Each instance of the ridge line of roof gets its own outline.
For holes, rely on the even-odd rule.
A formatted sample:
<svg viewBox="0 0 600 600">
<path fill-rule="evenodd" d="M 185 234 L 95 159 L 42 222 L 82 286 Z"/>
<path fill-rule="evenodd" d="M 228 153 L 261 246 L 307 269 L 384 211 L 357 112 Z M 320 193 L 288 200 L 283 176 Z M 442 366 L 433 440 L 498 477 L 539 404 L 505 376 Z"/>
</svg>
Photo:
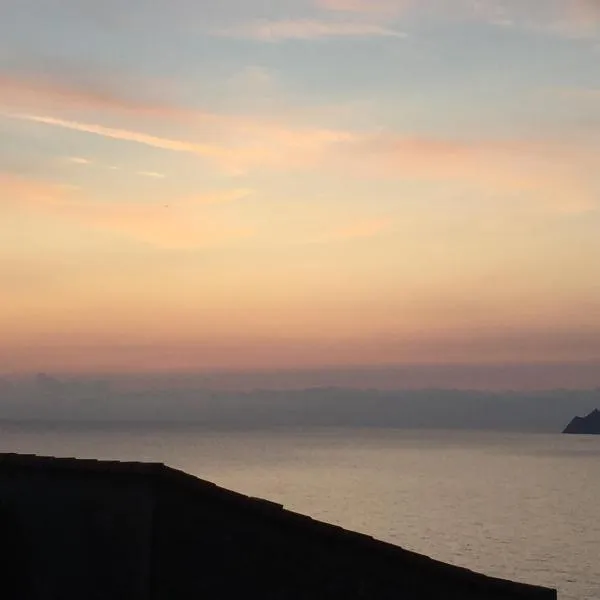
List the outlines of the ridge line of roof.
<svg viewBox="0 0 600 600">
<path fill-rule="evenodd" d="M 514 592 L 537 589 L 546 591 L 550 588 L 493 577 L 460 566 L 449 564 L 366 534 L 343 528 L 285 508 L 284 505 L 260 498 L 253 497 L 225 488 L 214 483 L 160 462 L 125 461 L 68 457 L 43 456 L 34 454 L 0 453 L 0 467 L 47 468 L 66 472 L 89 471 L 105 475 L 132 475 L 160 477 L 175 483 L 182 483 L 189 488 L 209 492 L 211 496 L 250 510 L 261 516 L 275 519 L 281 523 L 295 527 L 302 525 L 305 530 L 323 534 L 335 541 L 343 542 L 348 541 L 370 547 L 384 553 L 390 558 L 401 556 L 420 566 L 428 565 L 436 567 L 452 578 L 464 579 L 468 578 L 475 584 L 486 583 L 496 588 L 511 588 Z"/>
</svg>

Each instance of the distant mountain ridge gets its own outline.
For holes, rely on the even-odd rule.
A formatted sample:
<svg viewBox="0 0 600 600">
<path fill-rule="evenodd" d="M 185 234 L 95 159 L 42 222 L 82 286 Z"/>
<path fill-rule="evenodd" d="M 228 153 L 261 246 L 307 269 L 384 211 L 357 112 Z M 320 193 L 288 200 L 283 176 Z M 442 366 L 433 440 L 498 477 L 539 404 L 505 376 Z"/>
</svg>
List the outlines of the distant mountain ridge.
<svg viewBox="0 0 600 600">
<path fill-rule="evenodd" d="M 600 389 L 529 391 L 481 391 L 450 389 L 388 390 L 321 387 L 291 390 L 264 390 L 234 391 L 214 390 L 197 386 L 183 387 L 166 386 L 132 390 L 123 389 L 109 381 L 90 379 L 69 380 L 41 375 L 27 380 L 0 380 L 0 420 L 14 421 L 163 423 L 196 424 L 214 428 L 267 429 L 282 427 L 328 427 L 491 430 L 559 433 L 574 414 L 586 414 L 599 404 Z"/>
<path fill-rule="evenodd" d="M 596 409 L 584 417 L 575 416 L 563 431 L 566 434 L 585 434 L 600 435 L 600 410 Z"/>
</svg>

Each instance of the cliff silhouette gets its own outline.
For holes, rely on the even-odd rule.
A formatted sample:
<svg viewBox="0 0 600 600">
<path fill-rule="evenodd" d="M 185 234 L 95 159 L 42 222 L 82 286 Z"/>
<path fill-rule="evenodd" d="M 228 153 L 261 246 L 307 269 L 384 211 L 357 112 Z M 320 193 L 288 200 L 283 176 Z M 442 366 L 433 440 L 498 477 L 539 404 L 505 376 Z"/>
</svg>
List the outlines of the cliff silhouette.
<svg viewBox="0 0 600 600">
<path fill-rule="evenodd" d="M 594 409 L 591 413 L 584 417 L 575 416 L 561 433 L 570 434 L 585 434 L 600 435 L 600 412 L 598 409 Z"/>
</svg>

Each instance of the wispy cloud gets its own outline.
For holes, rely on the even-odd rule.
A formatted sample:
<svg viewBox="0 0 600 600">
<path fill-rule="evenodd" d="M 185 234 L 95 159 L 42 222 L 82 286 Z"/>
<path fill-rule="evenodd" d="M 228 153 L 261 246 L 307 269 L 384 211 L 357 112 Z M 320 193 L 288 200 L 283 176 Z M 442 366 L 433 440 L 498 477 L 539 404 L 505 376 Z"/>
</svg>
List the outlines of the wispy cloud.
<svg viewBox="0 0 600 600">
<path fill-rule="evenodd" d="M 214 161 L 230 172 L 239 170 L 241 164 L 254 163 L 259 159 L 258 152 L 240 149 L 232 150 L 218 146 L 162 137 L 125 129 L 108 127 L 99 124 L 85 123 L 46 116 L 25 114 L 10 114 L 3 115 L 13 119 L 68 129 L 120 141 L 129 142 L 169 151 L 193 154 Z"/>
<path fill-rule="evenodd" d="M 16 120 L 63 128 L 116 140 L 144 145 L 169 151 L 193 154 L 212 161 L 229 173 L 239 173 L 255 167 L 268 166 L 278 168 L 287 168 L 314 161 L 329 147 L 353 139 L 354 135 L 350 132 L 306 127 L 297 128 L 284 126 L 267 120 L 247 118 L 223 118 L 219 124 L 224 138 L 230 137 L 227 133 L 236 135 L 235 144 L 231 145 L 211 144 L 152 135 L 134 130 L 110 127 L 95 123 L 90 123 L 64 119 L 43 115 L 16 113 L 5 113 L 0 115 Z"/>
<path fill-rule="evenodd" d="M 571 210 L 584 210 L 594 206 L 596 202 L 588 187 L 580 183 L 585 179 L 577 174 L 578 165 L 589 165 L 589 151 L 556 144 L 538 143 L 533 140 L 502 142 L 491 140 L 467 141 L 405 136 L 391 133 L 386 135 L 364 132 L 291 125 L 285 121 L 271 117 L 254 117 L 213 113 L 167 105 L 154 107 L 141 103 L 141 113 L 153 116 L 146 124 L 160 123 L 161 131 L 174 122 L 187 125 L 187 139 L 154 135 L 131 128 L 114 127 L 38 113 L 4 113 L 13 119 L 68 129 L 119 141 L 139 144 L 168 151 L 192 154 L 212 162 L 225 173 L 238 174 L 256 168 L 283 169 L 313 167 L 344 170 L 355 176 L 380 176 L 401 179 L 458 180 L 481 188 L 507 192 L 529 191 L 538 196 L 546 195 L 548 204 Z M 135 104 L 124 104 L 104 93 L 102 102 L 74 90 L 70 96 L 89 106 L 103 107 L 98 117 L 135 113 Z M 273 75 L 263 69 L 254 68 L 243 72 L 255 84 L 273 86 Z M 142 170 L 137 174 L 158 179 L 162 173 Z M 71 157 L 74 163 L 84 165 L 86 157 Z M 587 97 L 595 97 L 596 89 L 584 92 Z M 45 101 L 43 96 L 37 100 L 43 110 Z M 208 138 L 210 142 L 196 141 Z"/>
<path fill-rule="evenodd" d="M 254 190 L 247 188 L 237 188 L 232 190 L 220 193 L 193 195 L 187 197 L 179 201 L 182 206 L 194 207 L 197 206 L 204 206 L 228 204 L 234 202 L 246 199 L 254 194 Z"/>
<path fill-rule="evenodd" d="M 41 181 L 0 172 L 0 189 L 2 200 L 0 207 L 3 208 L 14 206 L 19 206 L 43 208 L 52 208 L 60 203 L 68 201 L 69 197 L 73 194 L 74 190 L 72 186 L 51 182 Z"/>
<path fill-rule="evenodd" d="M 94 161 L 91 159 L 83 157 L 71 156 L 73 157 L 67 157 L 61 160 L 70 165 L 84 166 L 94 166 L 103 169 L 107 169 L 112 171 L 123 170 L 119 167 L 114 165 L 107 165 Z M 154 171 L 138 170 L 140 171 L 134 171 L 135 175 L 142 177 L 154 179 L 162 179 L 166 178 L 166 174 L 160 172 Z"/>
<path fill-rule="evenodd" d="M 464 0 L 315 0 L 315 6 L 331 12 L 359 15 L 364 20 L 380 23 L 395 19 L 409 12 L 421 17 L 441 17 L 452 20 L 472 19 L 498 25 L 522 27 L 570 37 L 587 37 L 599 35 L 600 17 L 600 3 L 596 0 L 484 0 L 480 1 Z"/>
<path fill-rule="evenodd" d="M 592 149 L 559 141 L 553 142 L 530 140 L 500 141 L 495 139 L 470 141 L 427 138 L 414 138 L 396 135 L 367 135 L 347 145 L 338 158 L 344 161 L 344 169 L 355 176 L 365 176 L 445 182 L 457 182 L 486 193 L 502 194 L 508 197 L 525 194 L 529 206 L 536 205 L 541 209 L 559 212 L 585 212 L 599 208 L 599 198 L 589 184 L 587 173 L 596 159 Z"/>
<path fill-rule="evenodd" d="M 154 204 L 150 206 L 114 205 L 109 207 L 97 205 L 82 204 L 66 208 L 65 216 L 91 228 L 108 231 L 114 234 L 121 235 L 166 250 L 188 250 L 212 248 L 231 244 L 252 237 L 254 232 L 251 227 L 228 222 L 213 215 L 205 215 L 182 209 L 176 203 L 164 205 Z"/>
<path fill-rule="evenodd" d="M 564 88 L 556 90 L 558 94 L 564 97 L 579 100 L 589 100 L 596 101 L 600 99 L 600 88 Z"/>
<path fill-rule="evenodd" d="M 308 19 L 296 20 L 272 21 L 256 21 L 233 26 L 215 31 L 215 35 L 269 42 L 279 42 L 287 40 L 309 40 L 335 38 L 355 38 L 388 37 L 404 38 L 405 34 L 396 30 L 373 23 L 323 21 Z"/>
<path fill-rule="evenodd" d="M 316 6 L 323 9 L 339 12 L 360 13 L 373 15 L 380 14 L 388 15 L 400 13 L 416 3 L 412 0 L 315 0 Z"/>
<path fill-rule="evenodd" d="M 100 84 L 89 89 L 86 83 L 66 85 L 62 82 L 45 81 L 43 85 L 25 79 L 0 77 L 0 116 L 57 127 L 65 128 L 118 140 L 127 141 L 168 150 L 196 154 L 212 160 L 231 173 L 239 173 L 258 166 L 287 167 L 317 160 L 322 152 L 331 146 L 351 139 L 351 132 L 294 123 L 295 111 L 283 97 L 273 73 L 259 66 L 249 66 L 228 79 L 226 94 L 251 103 L 254 96 L 268 97 L 270 109 L 267 114 L 258 116 L 232 113 L 218 113 L 172 103 L 158 103 L 144 99 L 126 100 L 112 89 L 103 90 Z M 184 126 L 187 139 L 179 139 L 180 134 L 166 137 L 164 131 L 181 131 Z M 157 136 L 139 131 L 158 126 L 162 134 Z M 116 118 L 120 126 L 113 127 L 103 124 L 114 122 Z M 8 88 L 19 93 L 3 94 Z M 135 123 L 124 128 L 121 123 Z M 285 117 L 276 115 L 282 112 L 282 104 Z M 202 144 L 197 140 L 211 140 Z"/>
<path fill-rule="evenodd" d="M 250 189 L 233 189 L 165 202 L 99 202 L 91 200 L 82 192 L 69 186 L 23 178 L 0 173 L 0 190 L 3 200 L 2 209 L 22 211 L 34 216 L 45 216 L 70 222 L 77 226 L 118 235 L 164 249 L 201 249 L 229 244 L 254 235 L 251 227 L 232 222 L 217 213 L 203 209 L 241 200 L 253 193 Z"/>
<path fill-rule="evenodd" d="M 58 77 L 50 77 L 44 74 L 37 74 L 33 76 L 0 74 L 0 106 L 8 110 L 34 110 L 42 105 L 47 109 L 66 111 L 70 110 L 87 111 L 116 111 L 150 117 L 175 117 L 180 113 L 176 108 L 164 103 L 151 101 L 129 96 L 127 92 L 118 93 L 114 84 L 98 81 L 94 83 L 87 80 L 76 83 L 72 81 L 68 82 Z M 196 116 L 200 117 L 199 110 Z M 124 89 L 126 84 L 122 82 Z"/>
<path fill-rule="evenodd" d="M 403 136 L 396 134 L 378 134 L 324 130 L 298 130 L 273 127 L 264 131 L 258 129 L 254 138 L 254 125 L 247 124 L 248 146 L 228 147 L 154 136 L 145 133 L 35 115 L 11 115 L 16 119 L 65 128 L 118 140 L 141 144 L 170 151 L 194 154 L 212 161 L 228 172 L 259 166 L 272 168 L 309 167 L 320 165 L 320 169 L 347 173 L 354 177 L 382 177 L 403 180 L 420 180 L 444 182 L 460 182 L 467 187 L 511 195 L 527 193 L 530 202 L 561 212 L 582 212 L 597 209 L 598 199 L 583 172 L 594 164 L 592 149 L 558 142 L 478 140 L 472 141 Z M 157 178 L 163 174 L 152 172 L 139 172 L 145 176 Z"/>
<path fill-rule="evenodd" d="M 90 165 L 92 161 L 86 158 L 82 157 L 69 157 L 65 160 L 72 164 L 81 165 Z"/>
<path fill-rule="evenodd" d="M 137 173 L 139 176 L 156 179 L 163 179 L 167 176 L 166 175 L 162 173 L 151 171 L 138 171 Z"/>
<path fill-rule="evenodd" d="M 215 146 L 165 138 L 123 129 L 107 127 L 97 124 L 83 123 L 46 116 L 25 114 L 7 114 L 9 118 L 65 128 L 118 140 L 132 142 L 166 150 L 196 154 L 201 156 L 225 160 L 231 158 L 230 152 Z"/>
</svg>

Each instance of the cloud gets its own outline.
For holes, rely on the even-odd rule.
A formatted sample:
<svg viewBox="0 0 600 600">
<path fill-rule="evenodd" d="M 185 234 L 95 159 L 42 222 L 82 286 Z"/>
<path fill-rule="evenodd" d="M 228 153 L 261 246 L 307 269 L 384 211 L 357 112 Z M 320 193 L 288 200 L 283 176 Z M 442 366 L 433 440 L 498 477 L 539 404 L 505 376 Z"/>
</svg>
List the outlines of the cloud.
<svg viewBox="0 0 600 600">
<path fill-rule="evenodd" d="M 158 179 L 162 179 L 166 177 L 166 175 L 162 173 L 150 171 L 139 171 L 136 173 L 140 176 L 150 178 Z"/>
<path fill-rule="evenodd" d="M 349 138 L 348 132 L 303 125 L 291 125 L 285 120 L 272 116 L 276 109 L 273 104 L 280 94 L 273 73 L 259 66 L 250 66 L 228 80 L 229 94 L 235 98 L 244 98 L 247 109 L 248 96 L 255 97 L 258 91 L 262 100 L 267 100 L 270 108 L 267 115 L 257 116 L 218 113 L 173 104 L 139 100 L 124 99 L 112 89 L 103 90 L 101 85 L 92 85 L 92 90 L 88 89 L 88 82 L 66 84 L 47 80 L 41 83 L 25 79 L 0 77 L 0 116 L 56 127 L 65 128 L 116 140 L 132 142 L 166 150 L 195 154 L 216 163 L 229 174 L 244 173 L 253 168 L 264 166 L 286 168 L 316 160 L 327 147 Z M 180 134 L 170 137 L 163 135 L 157 136 L 139 131 L 157 125 L 164 131 L 185 129 L 187 139 L 179 139 Z M 119 119 L 119 127 L 110 127 L 102 123 Z M 123 123 L 135 122 L 135 126 L 122 127 Z M 201 144 L 197 139 L 210 140 Z"/>
<path fill-rule="evenodd" d="M 541 2 L 534 0 L 490 0 L 486 2 L 471 3 L 470 8 L 468 2 L 463 3 L 464 13 L 474 18 L 484 21 L 542 32 L 552 35 L 579 38 L 598 37 L 600 21 L 600 3 L 596 0 L 548 0 Z"/>
<path fill-rule="evenodd" d="M 315 0 L 316 6 L 323 9 L 338 12 L 361 13 L 366 14 L 385 14 L 390 15 L 399 13 L 408 8 L 415 3 L 410 0 Z"/>
<path fill-rule="evenodd" d="M 557 212 L 576 213 L 597 210 L 599 203 L 597 193 L 589 186 L 589 170 L 598 162 L 591 148 L 570 145 L 560 141 L 553 142 L 530 140 L 501 141 L 492 139 L 472 140 L 449 140 L 388 134 L 384 135 L 366 135 L 346 145 L 336 159 L 339 167 L 356 177 L 382 177 L 398 179 L 461 183 L 488 194 L 503 194 L 507 199 L 527 197 L 527 205 Z"/>
<path fill-rule="evenodd" d="M 305 19 L 304 20 L 262 21 L 255 21 L 218 30 L 214 33 L 221 36 L 269 42 L 280 42 L 286 40 L 308 40 L 336 38 L 405 37 L 404 33 L 377 24 L 353 22 L 334 22 Z"/>
<path fill-rule="evenodd" d="M 194 154 L 211 161 L 230 174 L 254 167 L 283 168 L 312 168 L 316 166 L 353 177 L 382 177 L 403 180 L 419 180 L 443 182 L 458 182 L 489 194 L 505 194 L 508 198 L 527 195 L 529 204 L 560 212 L 584 212 L 597 209 L 598 199 L 583 172 L 594 167 L 594 155 L 591 149 L 557 142 L 539 142 L 532 140 L 501 141 L 495 140 L 449 140 L 388 134 L 374 134 L 322 129 L 292 129 L 273 125 L 261 129 L 259 121 L 241 119 L 238 134 L 237 146 L 230 147 L 155 136 L 140 132 L 35 115 L 10 115 L 16 119 L 65 128 L 118 140 L 141 144 L 170 151 Z"/>
<path fill-rule="evenodd" d="M 100 163 L 97 163 L 87 158 L 74 156 L 65 158 L 64 161 L 70 164 L 81 166 L 88 166 L 93 165 L 110 170 L 121 170 L 121 168 L 113 165 L 104 165 Z M 162 179 L 166 178 L 166 174 L 160 172 L 140 170 L 141 171 L 135 171 L 135 174 L 141 177 L 156 179 Z"/>
<path fill-rule="evenodd" d="M 570 0 L 567 4 L 567 10 L 571 17 L 574 21 L 590 25 L 591 24 L 597 25 L 600 21 L 600 1 L 596 0 Z"/>
<path fill-rule="evenodd" d="M 7 109 L 35 110 L 42 105 L 46 110 L 109 111 L 116 111 L 144 116 L 165 117 L 175 117 L 180 113 L 176 108 L 160 102 L 143 101 L 117 91 L 118 87 L 125 86 L 127 82 L 121 82 L 117 87 L 113 81 L 92 81 L 87 77 L 81 78 L 76 82 L 66 81 L 60 76 L 53 78 L 41 73 L 34 76 L 0 74 L 0 105 Z M 147 88 L 147 83 L 136 82 L 136 87 Z M 198 110 L 197 118 L 201 116 Z"/>
<path fill-rule="evenodd" d="M 213 194 L 206 194 L 189 196 L 181 201 L 182 204 L 188 206 L 202 206 L 226 204 L 239 201 L 247 198 L 253 195 L 254 193 L 253 189 L 243 188 L 238 188 L 223 193 Z"/>
<path fill-rule="evenodd" d="M 597 200 L 582 174 L 584 169 L 594 168 L 591 149 L 572 147 L 560 142 L 537 142 L 533 140 L 500 141 L 496 140 L 448 140 L 390 133 L 386 134 L 292 125 L 278 118 L 219 114 L 167 105 L 145 112 L 142 104 L 142 114 L 152 115 L 148 124 L 159 124 L 163 132 L 169 124 L 186 124 L 186 139 L 154 135 L 132 128 L 108 127 L 97 122 L 84 122 L 42 114 L 20 113 L 4 114 L 14 119 L 68 129 L 119 141 L 139 144 L 168 151 L 193 154 L 211 162 L 218 168 L 231 175 L 245 173 L 253 169 L 274 169 L 278 170 L 324 168 L 331 172 L 347 173 L 351 177 L 377 177 L 439 181 L 458 181 L 489 193 L 513 195 L 527 192 L 531 202 L 560 211 L 578 212 L 596 209 Z M 273 74 L 257 67 L 245 70 L 242 75 L 243 82 L 249 79 L 252 85 L 273 87 Z M 103 102 L 102 116 L 125 116 L 135 110 L 133 103 L 125 107 L 117 99 Z M 141 171 L 145 176 L 156 177 L 157 172 Z M 195 141 L 196 136 L 202 139 L 210 139 L 209 143 Z M 72 97 L 80 97 L 79 92 L 75 91 Z M 45 100 L 40 98 L 41 109 Z"/>
<path fill-rule="evenodd" d="M 231 155 L 227 150 L 214 146 L 160 137 L 124 129 L 107 127 L 97 124 L 84 123 L 45 116 L 25 114 L 7 114 L 9 118 L 65 128 L 118 140 L 132 142 L 166 150 L 196 154 L 201 156 L 223 160 L 230 159 Z"/>
<path fill-rule="evenodd" d="M 5 208 L 8 206 L 30 206 L 51 208 L 62 202 L 65 202 L 74 190 L 72 186 L 50 182 L 43 182 L 0 172 L 0 189 L 2 200 L 0 207 Z"/>
<path fill-rule="evenodd" d="M 67 216 L 75 219 L 89 227 L 100 230 L 106 230 L 166 250 L 193 250 L 224 246 L 253 236 L 253 228 L 228 223 L 213 216 L 201 215 L 188 210 L 182 210 L 177 204 L 171 203 L 167 205 L 140 206 L 122 205 L 109 207 L 96 205 L 69 207 Z"/>
<path fill-rule="evenodd" d="M 257 167 L 291 168 L 303 163 L 316 161 L 323 152 L 333 145 L 351 140 L 354 136 L 350 132 L 306 127 L 302 128 L 286 127 L 269 120 L 246 118 L 231 118 L 223 117 L 218 128 L 224 138 L 235 134 L 235 144 L 227 146 L 162 137 L 128 129 L 108 127 L 100 124 L 63 119 L 45 115 L 14 113 L 4 113 L 2 116 L 16 120 L 63 128 L 116 140 L 134 143 L 169 151 L 193 154 L 212 161 L 229 174 L 245 173 L 247 169 Z"/>
<path fill-rule="evenodd" d="M 589 100 L 596 101 L 600 99 L 600 88 L 564 88 L 556 90 L 557 93 L 566 98 L 570 98 L 580 100 Z"/>
<path fill-rule="evenodd" d="M 222 246 L 252 236 L 253 232 L 250 227 L 230 222 L 217 213 L 203 209 L 241 200 L 251 195 L 254 191 L 242 188 L 202 194 L 188 198 L 176 199 L 167 203 L 119 202 L 100 202 L 89 200 L 77 187 L 19 177 L 0 172 L 0 194 L 3 201 L 0 208 L 5 211 L 17 211 L 28 215 L 49 217 L 73 223 L 86 228 L 115 234 L 164 249 L 196 249 Z"/>
<path fill-rule="evenodd" d="M 551 34 L 572 37 L 598 37 L 600 21 L 600 1 L 591 0 L 447 0 L 314 0 L 316 7 L 330 12 L 353 14 L 367 20 L 379 23 L 396 19 L 410 11 L 415 15 L 426 18 L 434 16 L 453 21 L 467 19 L 505 26 L 512 26 L 541 31 Z"/>
</svg>

